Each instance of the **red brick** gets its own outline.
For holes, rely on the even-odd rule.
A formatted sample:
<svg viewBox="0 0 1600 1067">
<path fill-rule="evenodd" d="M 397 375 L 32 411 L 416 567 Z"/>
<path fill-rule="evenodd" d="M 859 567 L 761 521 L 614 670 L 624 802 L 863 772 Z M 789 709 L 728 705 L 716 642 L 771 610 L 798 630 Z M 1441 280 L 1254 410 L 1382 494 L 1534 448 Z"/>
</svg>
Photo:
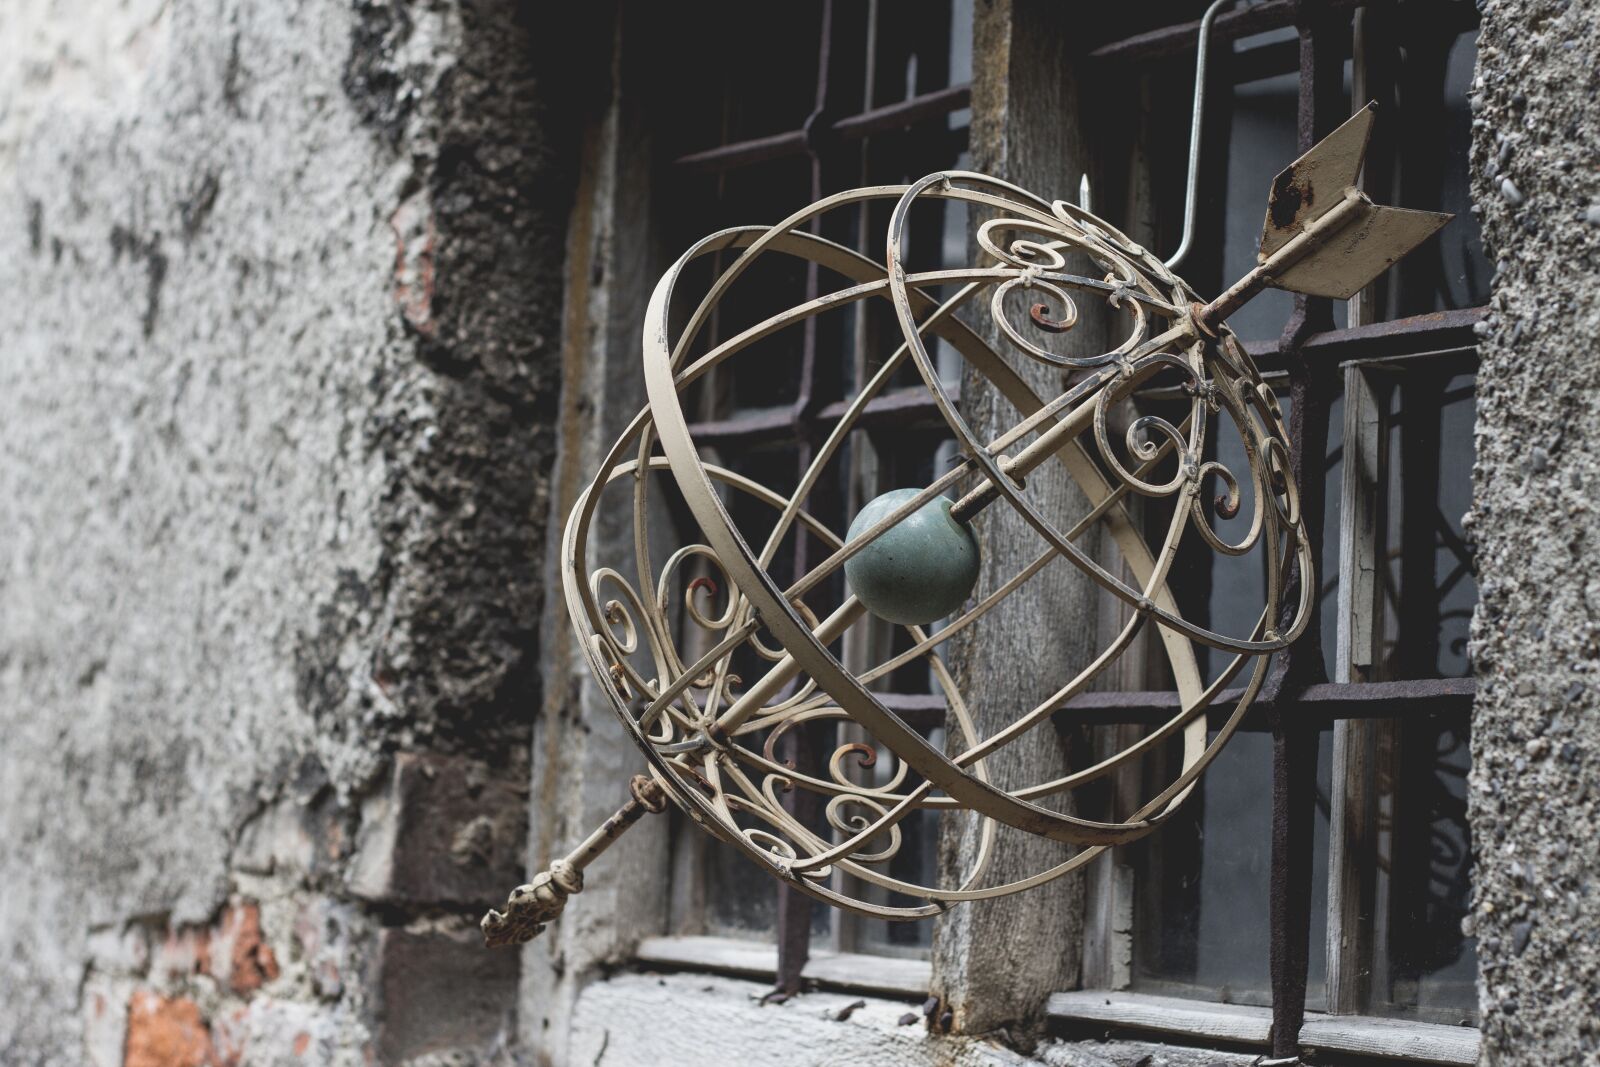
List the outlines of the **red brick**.
<svg viewBox="0 0 1600 1067">
<path fill-rule="evenodd" d="M 231 905 L 225 912 L 215 934 L 216 948 L 226 952 L 227 972 L 221 975 L 213 968 L 212 973 L 226 982 L 233 991 L 240 994 L 250 994 L 278 976 L 279 970 L 274 951 L 263 939 L 258 905 L 252 902 Z"/>
<path fill-rule="evenodd" d="M 210 1034 L 197 1004 L 186 998 L 166 998 L 145 990 L 136 990 L 130 998 L 123 1067 L 216 1067 L 217 1061 Z"/>
</svg>

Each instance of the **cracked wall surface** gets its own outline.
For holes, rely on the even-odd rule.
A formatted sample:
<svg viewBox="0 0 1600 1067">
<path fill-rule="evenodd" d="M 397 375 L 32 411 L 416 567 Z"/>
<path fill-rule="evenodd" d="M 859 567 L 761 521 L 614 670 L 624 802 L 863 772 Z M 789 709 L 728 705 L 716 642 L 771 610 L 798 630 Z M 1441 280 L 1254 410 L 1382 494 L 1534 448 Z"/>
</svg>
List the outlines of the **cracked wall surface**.
<svg viewBox="0 0 1600 1067">
<path fill-rule="evenodd" d="M 560 377 L 568 378 L 565 493 L 639 398 L 633 366 L 637 312 L 620 297 L 652 277 L 639 119 L 607 103 L 610 44 L 601 24 L 514 0 L 9 0 L 0 13 L 0 584 L 0 1062 L 8 1064 L 546 1063 L 700 1056 L 709 1041 L 765 1047 L 739 982 L 612 973 L 636 933 L 661 928 L 663 903 L 647 878 L 609 880 L 523 956 L 480 949 L 474 919 L 524 875 L 611 808 L 635 757 L 597 708 L 543 591 L 554 568 L 545 530 L 568 500 L 552 487 Z M 1594 120 L 1600 33 L 1592 3 L 1483 0 L 1472 181 L 1497 273 L 1482 342 L 1473 534 L 1480 564 L 1471 807 L 1486 1063 L 1600 1063 L 1600 913 L 1592 875 L 1600 582 L 1592 492 L 1600 480 L 1595 362 L 1583 353 L 1600 320 L 1600 134 Z M 813 994 L 789 1006 L 781 1027 L 848 1056 L 1011 1062 L 1003 1049 L 929 1042 L 898 1027 L 891 1001 L 830 1020 L 840 998 Z M 1224 1054 L 1046 1044 L 1047 1063 L 1223 1062 Z M 681 1050 L 616 1021 L 700 1004 L 716 1027 Z M 665 834 L 618 846 L 616 869 L 664 871 Z"/>
<path fill-rule="evenodd" d="M 381 1062 L 506 1056 L 519 966 L 514 955 L 484 957 L 471 928 L 480 908 L 521 879 L 526 845 L 527 742 L 540 691 L 537 658 L 566 215 L 574 134 L 546 105 L 567 64 L 558 20 L 534 30 L 531 4 L 366 0 L 327 5 L 239 0 L 19 0 L 0 14 L 0 337 L 0 880 L 0 1061 L 19 1064 Z"/>
</svg>

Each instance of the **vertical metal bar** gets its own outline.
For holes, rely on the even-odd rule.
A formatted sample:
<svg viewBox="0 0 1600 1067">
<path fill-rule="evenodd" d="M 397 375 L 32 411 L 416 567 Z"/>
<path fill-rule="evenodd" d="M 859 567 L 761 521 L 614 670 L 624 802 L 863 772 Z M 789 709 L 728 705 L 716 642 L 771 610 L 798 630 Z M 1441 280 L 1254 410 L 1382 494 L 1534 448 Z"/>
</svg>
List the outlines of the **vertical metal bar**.
<svg viewBox="0 0 1600 1067">
<path fill-rule="evenodd" d="M 843 502 L 846 515 L 854 515 L 862 505 L 887 487 L 879 483 L 878 459 L 870 433 L 852 434 L 847 456 L 848 472 Z M 858 389 L 877 368 L 872 356 L 883 357 L 876 343 L 871 301 L 856 304 L 850 339 L 852 387 Z M 880 103 L 877 91 L 881 0 L 867 0 L 863 52 L 863 84 L 859 101 L 861 112 L 870 111 Z M 842 650 L 844 662 L 853 673 L 861 674 L 879 659 L 885 626 L 869 619 L 847 631 Z M 863 943 L 865 918 L 840 909 L 832 916 L 832 948 L 840 952 L 857 952 Z M 875 183 L 875 136 L 862 138 L 853 181 L 862 188 Z M 851 234 L 856 248 L 868 249 L 877 230 L 868 202 L 856 206 Z M 834 744 L 872 743 L 872 736 L 859 725 L 841 723 L 836 729 Z M 853 893 L 870 892 L 868 886 L 838 871 L 836 889 Z"/>
<path fill-rule="evenodd" d="M 792 995 L 800 991 L 802 972 L 809 956 L 812 901 L 807 896 L 780 882 L 777 903 L 777 963 L 774 987 L 782 994 Z M 806 126 L 813 201 L 823 197 L 823 163 L 816 138 L 825 125 L 834 12 L 832 0 L 824 0 L 821 14 L 814 109 Z M 816 316 L 808 316 L 804 323 L 800 383 L 794 413 L 797 429 L 804 426 L 817 397 L 813 384 L 817 369 Z M 796 768 L 807 768 L 812 761 L 807 729 L 788 730 L 780 755 Z M 809 824 L 814 817 L 815 797 L 809 790 L 795 789 L 786 796 L 785 805 L 799 821 Z M 803 532 L 795 533 L 794 564 L 796 576 L 808 570 L 807 543 Z M 802 432 L 796 449 L 797 478 L 803 476 L 813 453 Z M 808 262 L 805 282 L 807 302 L 817 298 L 819 285 L 818 266 Z M 819 231 L 819 222 L 813 219 L 809 227 L 814 234 Z"/>
<path fill-rule="evenodd" d="M 1272 1055 L 1281 1058 L 1296 1058 L 1304 1016 L 1308 966 L 1318 732 L 1297 717 L 1294 696 L 1307 685 L 1326 680 L 1321 647 L 1320 612 L 1314 610 L 1303 637 L 1282 656 L 1269 685 L 1273 747 L 1273 797 L 1270 885 L 1270 973 L 1272 992 Z M 1332 327 L 1332 307 L 1328 299 L 1298 296 L 1280 342 L 1291 385 L 1291 465 L 1314 558 L 1320 562 L 1325 503 L 1325 462 L 1331 397 L 1337 383 L 1325 370 L 1316 371 L 1300 349 L 1305 336 Z M 1300 151 L 1306 151 L 1331 128 L 1342 109 L 1342 66 L 1338 49 L 1332 47 L 1336 25 L 1325 13 L 1321 0 L 1300 0 L 1295 4 L 1300 53 L 1298 133 Z M 1309 578 L 1297 572 L 1291 575 L 1285 605 L 1298 601 L 1298 585 Z"/>
<path fill-rule="evenodd" d="M 1364 1013 L 1382 992 L 1382 945 L 1377 933 L 1388 922 L 1383 890 L 1392 849 L 1389 835 L 1381 832 L 1380 813 L 1392 776 L 1398 729 L 1393 721 L 1366 719 L 1335 722 L 1330 821 L 1329 890 L 1326 991 L 1328 1012 Z M 1372 682 L 1386 679 L 1383 660 L 1385 613 L 1383 596 L 1388 474 L 1388 388 L 1377 370 L 1353 365 L 1345 371 L 1339 622 L 1338 682 Z M 1353 22 L 1352 101 L 1376 100 L 1384 110 L 1395 102 L 1399 39 L 1395 8 L 1380 6 L 1358 9 Z M 1362 188 L 1381 203 L 1396 203 L 1395 165 L 1400 123 L 1386 120 L 1373 129 L 1361 180 Z M 1349 326 L 1371 325 L 1389 318 L 1391 279 L 1382 277 L 1349 302 Z"/>
</svg>

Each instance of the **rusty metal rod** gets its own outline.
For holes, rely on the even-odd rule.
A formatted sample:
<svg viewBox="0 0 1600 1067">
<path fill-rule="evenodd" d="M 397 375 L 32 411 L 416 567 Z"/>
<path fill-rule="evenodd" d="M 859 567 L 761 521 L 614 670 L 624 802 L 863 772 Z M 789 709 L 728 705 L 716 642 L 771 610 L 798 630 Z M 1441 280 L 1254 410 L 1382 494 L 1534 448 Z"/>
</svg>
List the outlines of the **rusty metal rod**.
<svg viewBox="0 0 1600 1067">
<path fill-rule="evenodd" d="M 486 947 L 521 944 L 533 939 L 562 912 L 568 899 L 583 889 L 583 871 L 645 814 L 656 814 L 665 810 L 667 798 L 660 784 L 643 775 L 635 775 L 630 782 L 631 798 L 564 857 L 555 861 L 529 883 L 519 886 L 509 894 L 504 912 L 491 909 L 480 922 Z"/>
<path fill-rule="evenodd" d="M 1371 200 L 1354 187 L 1347 189 L 1343 201 L 1313 222 L 1208 304 L 1195 312 L 1196 323 L 1209 332 L 1275 281 L 1276 276 L 1327 244 L 1359 216 L 1363 206 L 1370 206 Z"/>
</svg>

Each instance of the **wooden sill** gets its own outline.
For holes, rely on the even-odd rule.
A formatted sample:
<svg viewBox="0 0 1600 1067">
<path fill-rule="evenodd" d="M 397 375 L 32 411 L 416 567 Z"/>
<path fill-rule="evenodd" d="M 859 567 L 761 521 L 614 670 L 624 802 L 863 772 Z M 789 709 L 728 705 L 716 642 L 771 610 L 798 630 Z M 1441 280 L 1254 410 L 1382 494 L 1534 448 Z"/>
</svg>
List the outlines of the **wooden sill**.
<svg viewBox="0 0 1600 1067">
<path fill-rule="evenodd" d="M 1126 992 L 1078 991 L 1052 994 L 1046 1012 L 1056 1021 L 1175 1036 L 1204 1041 L 1266 1046 L 1271 1019 L 1270 1009 Z M 1470 1065 L 1477 1064 L 1480 1040 L 1478 1029 L 1385 1018 L 1307 1013 L 1301 1036 L 1302 1048 L 1434 1064 Z"/>
<path fill-rule="evenodd" d="M 920 1000 L 926 997 L 931 981 L 931 965 L 924 960 L 851 953 L 834 953 L 813 950 L 801 976 L 825 988 Z M 651 937 L 640 942 L 635 956 L 640 963 L 654 966 L 709 971 L 769 982 L 774 980 L 776 969 L 776 949 L 773 945 L 731 938 L 707 936 Z"/>
</svg>

